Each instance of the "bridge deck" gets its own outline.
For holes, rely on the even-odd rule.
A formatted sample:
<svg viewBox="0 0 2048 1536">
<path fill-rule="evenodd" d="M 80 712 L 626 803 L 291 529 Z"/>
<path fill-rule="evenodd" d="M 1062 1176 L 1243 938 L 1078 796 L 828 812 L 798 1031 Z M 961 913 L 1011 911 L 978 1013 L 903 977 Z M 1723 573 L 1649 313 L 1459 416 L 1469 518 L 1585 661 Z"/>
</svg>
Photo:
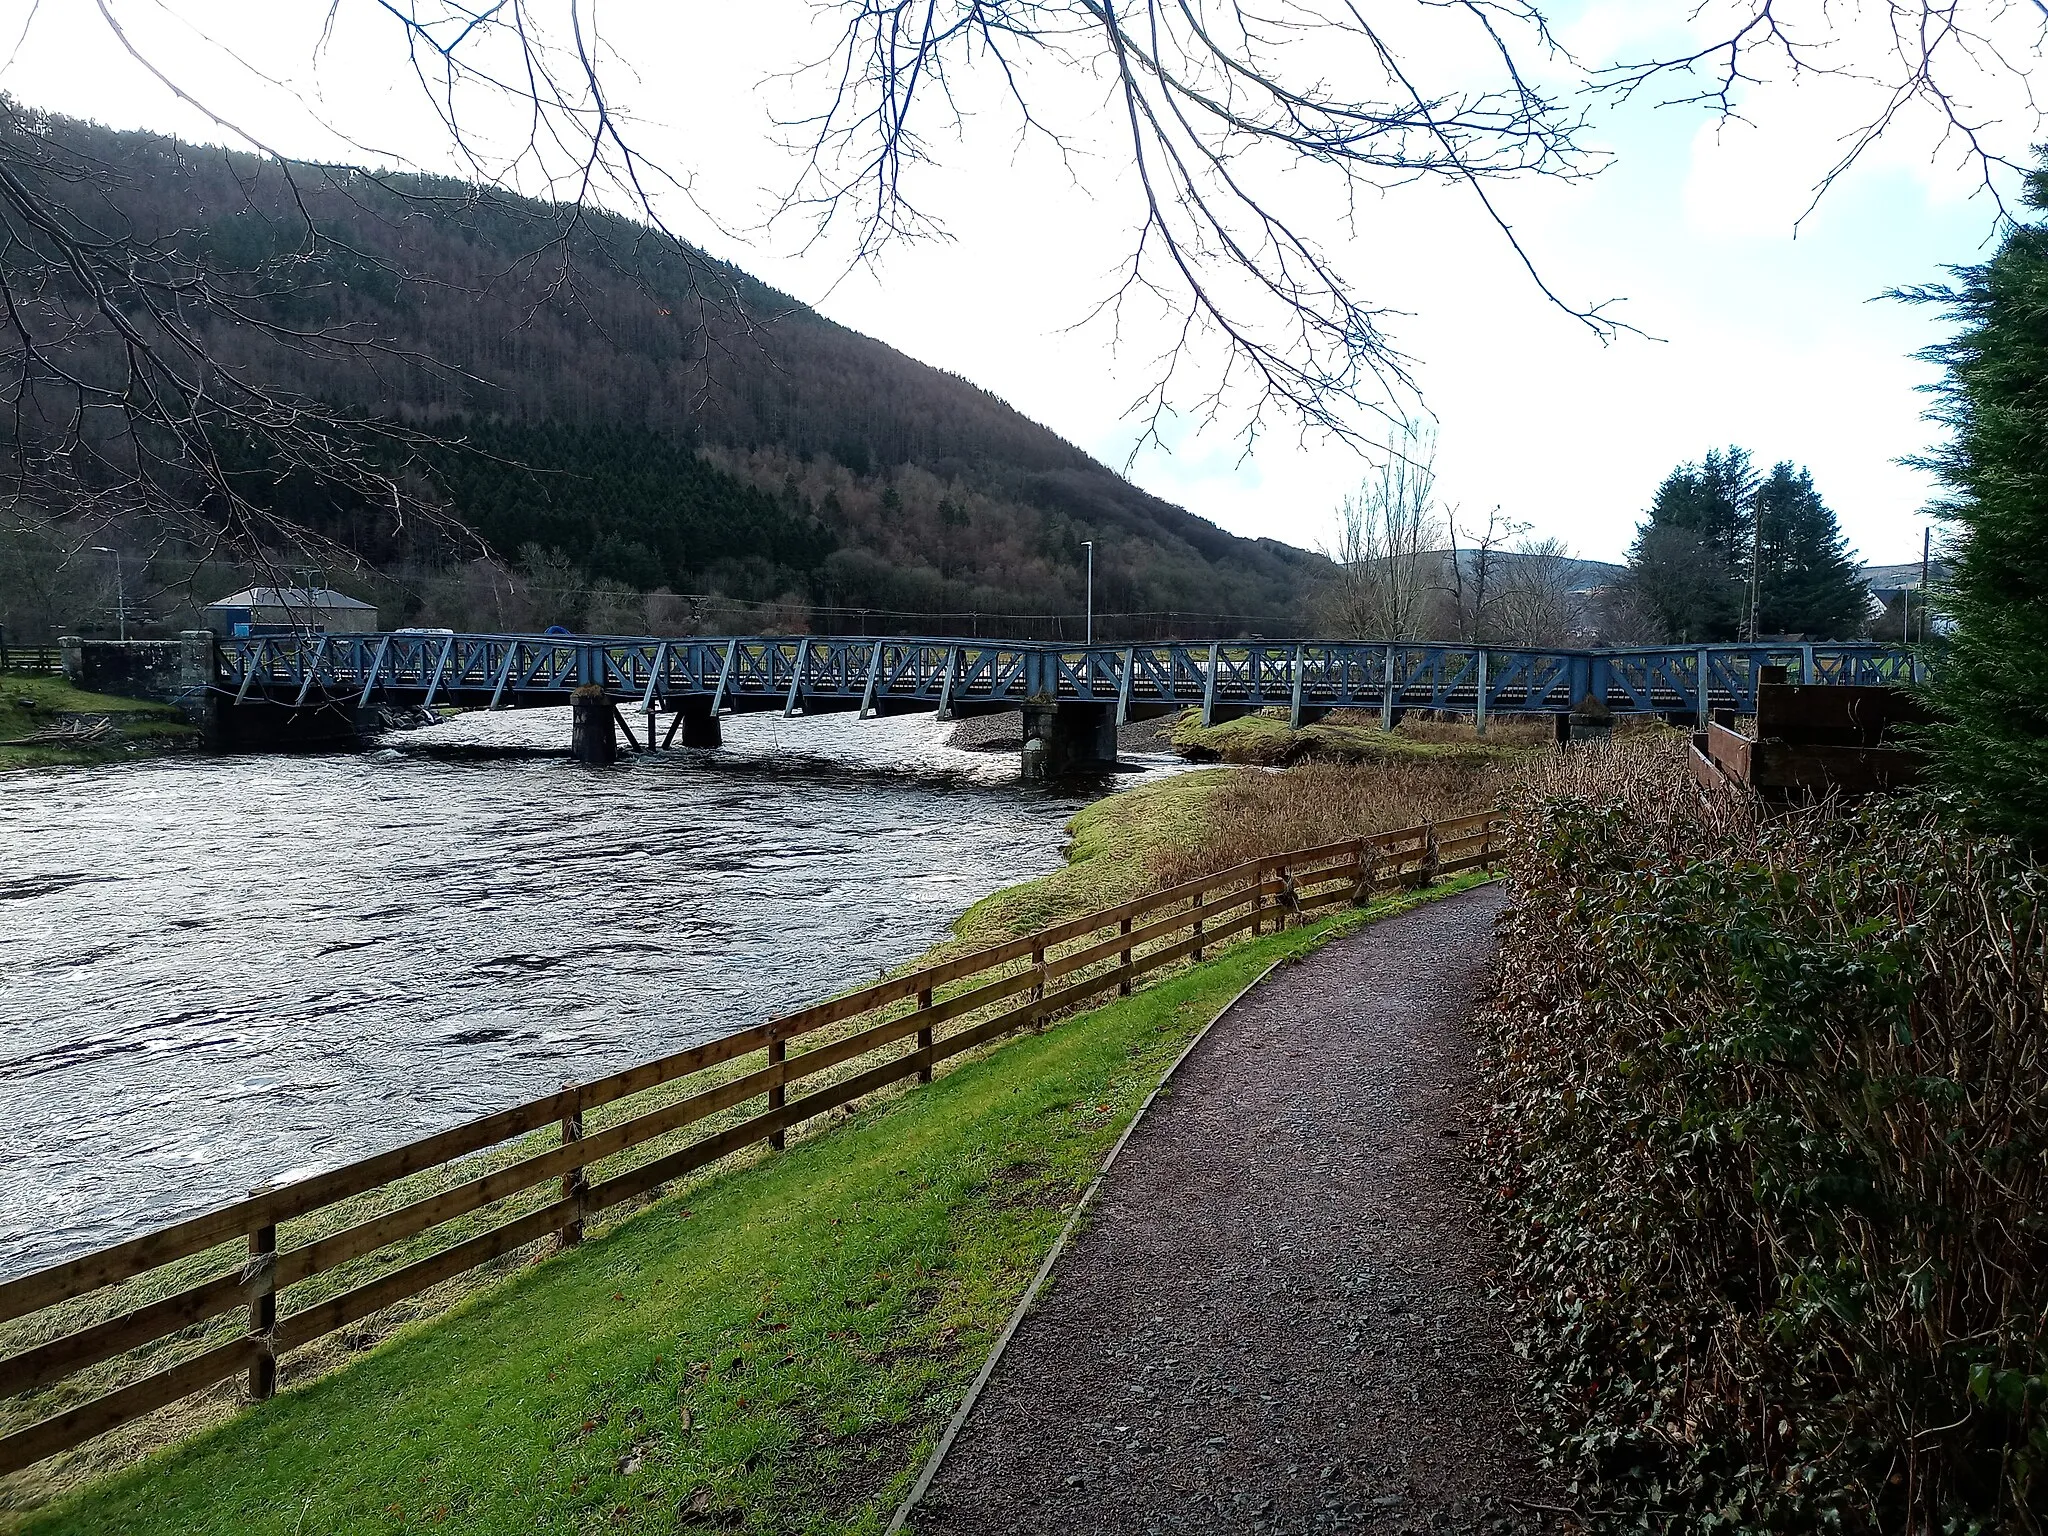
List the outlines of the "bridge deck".
<svg viewBox="0 0 2048 1536">
<path fill-rule="evenodd" d="M 1714 707 L 1753 711 L 1761 668 L 1782 665 L 1796 682 L 1853 684 L 1900 683 L 1915 675 L 1908 651 L 1867 642 L 1777 643 L 1587 650 L 1311 640 L 1068 646 L 941 638 L 802 637 L 630 638 L 395 633 L 248 637 L 221 642 L 218 691 L 235 699 L 305 704 L 311 699 L 503 708 L 565 704 L 579 688 L 597 686 L 620 703 L 650 711 L 908 712 L 974 713 L 1048 703 L 1114 705 L 1119 719 L 1196 704 L 1211 718 L 1219 708 L 1355 709 L 1424 708 L 1487 713 L 1559 713 L 1591 695 L 1618 713 L 1700 714 Z"/>
</svg>

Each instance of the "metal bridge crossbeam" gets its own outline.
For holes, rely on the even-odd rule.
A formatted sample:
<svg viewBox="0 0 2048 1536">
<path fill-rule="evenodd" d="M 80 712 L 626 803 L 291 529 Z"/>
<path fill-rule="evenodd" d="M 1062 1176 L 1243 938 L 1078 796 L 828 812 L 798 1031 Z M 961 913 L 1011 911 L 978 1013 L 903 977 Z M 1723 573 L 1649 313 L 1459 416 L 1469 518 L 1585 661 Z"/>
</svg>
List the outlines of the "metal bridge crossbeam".
<svg viewBox="0 0 2048 1536">
<path fill-rule="evenodd" d="M 565 637 L 394 633 L 358 636 L 266 635 L 221 642 L 217 691 L 243 702 L 450 703 L 510 707 L 561 704 L 579 687 L 595 685 L 642 708 L 782 709 L 1017 708 L 1030 701 L 1104 703 L 1120 711 L 1176 706 L 1308 709 L 1433 709 L 1473 712 L 1481 705 L 1481 657 L 1473 646 L 1421 642 L 1255 641 L 1078 647 L 926 637 Z M 1488 714 L 1562 712 L 1590 693 L 1618 712 L 1690 714 L 1723 707 L 1752 711 L 1760 668 L 1773 664 L 1814 683 L 1898 683 L 1914 677 L 1913 656 L 1900 648 L 1857 642 L 1651 647 L 1597 651 L 1489 646 L 1485 657 L 1484 706 Z"/>
</svg>

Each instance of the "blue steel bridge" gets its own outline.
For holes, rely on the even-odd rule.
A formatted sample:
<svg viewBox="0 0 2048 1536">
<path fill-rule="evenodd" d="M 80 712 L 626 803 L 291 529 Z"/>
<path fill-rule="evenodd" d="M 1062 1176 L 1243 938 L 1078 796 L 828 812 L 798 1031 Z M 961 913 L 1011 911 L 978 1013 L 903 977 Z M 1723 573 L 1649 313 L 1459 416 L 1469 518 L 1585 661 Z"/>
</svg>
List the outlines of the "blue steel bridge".
<svg viewBox="0 0 2048 1536">
<path fill-rule="evenodd" d="M 1024 713 L 1027 768 L 1038 741 L 1041 766 L 1056 771 L 1115 759 L 1114 730 L 1128 721 L 1199 706 L 1207 723 L 1277 706 L 1298 726 L 1335 709 L 1378 711 L 1386 724 L 1413 708 L 1490 715 L 1568 712 L 1584 698 L 1600 699 L 1614 712 L 1704 721 L 1713 708 L 1752 712 L 1764 667 L 1782 667 L 1794 683 L 1897 684 L 1914 676 L 1908 651 L 1872 642 L 1769 643 L 1586 650 L 1325 640 L 1189 642 L 1092 646 L 923 637 L 796 636 L 649 638 L 398 632 L 357 635 L 288 634 L 222 639 L 217 650 L 214 700 L 224 712 L 236 705 L 526 708 L 605 700 L 605 734 L 630 711 L 644 713 L 649 746 L 661 715 L 671 716 L 662 744 L 716 745 L 722 714 L 772 710 L 790 716 L 847 711 L 868 715 L 935 711 L 944 718 L 1018 709 Z"/>
</svg>

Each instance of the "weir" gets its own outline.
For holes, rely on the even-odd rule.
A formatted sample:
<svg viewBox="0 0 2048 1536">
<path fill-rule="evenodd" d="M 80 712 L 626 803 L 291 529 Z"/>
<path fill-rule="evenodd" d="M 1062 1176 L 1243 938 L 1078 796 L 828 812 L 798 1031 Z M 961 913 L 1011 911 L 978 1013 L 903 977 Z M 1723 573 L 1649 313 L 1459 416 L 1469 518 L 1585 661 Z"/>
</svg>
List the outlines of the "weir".
<svg viewBox="0 0 2048 1536">
<path fill-rule="evenodd" d="M 1339 708 L 1372 711 L 1388 726 L 1411 708 L 1470 714 L 1481 732 L 1494 715 L 1566 715 L 1592 700 L 1614 714 L 1651 714 L 1704 728 L 1714 709 L 1752 713 L 1766 668 L 1807 685 L 1895 685 L 1918 679 L 1917 661 L 1905 647 L 1869 642 L 1800 642 L 1582 649 L 1304 639 L 1074 646 L 949 637 L 580 637 L 405 631 L 381 634 L 295 633 L 219 639 L 198 631 L 173 642 L 128 642 L 176 650 L 175 684 L 164 684 L 162 667 L 134 687 L 167 690 L 207 725 L 209 741 L 229 750 L 285 747 L 321 732 L 374 730 L 384 709 L 422 710 L 443 704 L 492 709 L 577 706 L 576 755 L 606 763 L 620 750 L 720 746 L 722 717 L 743 712 L 967 715 L 1021 711 L 1027 777 L 1099 772 L 1114 767 L 1119 726 L 1196 707 L 1206 724 L 1276 707 L 1301 726 Z M 65 641 L 66 666 L 83 680 L 120 669 L 107 658 L 121 643 Z"/>
</svg>

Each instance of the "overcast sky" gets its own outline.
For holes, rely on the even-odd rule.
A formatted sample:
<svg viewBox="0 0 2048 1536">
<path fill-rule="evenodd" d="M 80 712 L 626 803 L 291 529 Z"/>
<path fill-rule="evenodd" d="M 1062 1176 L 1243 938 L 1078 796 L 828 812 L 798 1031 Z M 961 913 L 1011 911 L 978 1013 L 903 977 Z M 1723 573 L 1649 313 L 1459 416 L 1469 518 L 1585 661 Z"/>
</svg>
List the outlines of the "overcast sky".
<svg viewBox="0 0 2048 1536">
<path fill-rule="evenodd" d="M 1980 259 L 1993 226 L 1969 176 L 1936 157 L 1915 121 L 1834 189 L 1794 237 L 1793 224 L 1857 104 L 1848 89 L 1806 87 L 1754 97 L 1749 127 L 1643 102 L 1599 118 L 1595 139 L 1616 158 L 1591 184 L 1529 183 L 1503 203 L 1552 286 L 1575 301 L 1622 298 L 1624 316 L 1648 335 L 1603 344 L 1545 300 L 1462 194 L 1405 188 L 1368 209 L 1355 234 L 1333 223 L 1323 232 L 1371 299 L 1403 314 L 1392 323 L 1438 423 L 1441 490 L 1469 519 L 1495 507 L 1593 558 L 1620 558 L 1657 482 L 1673 464 L 1728 442 L 1807 465 L 1865 559 L 1917 558 L 1929 483 L 1895 461 L 1928 445 L 1918 386 L 1934 372 L 1910 355 L 1942 333 L 1936 315 L 1877 298 L 1888 288 L 1939 279 L 1942 264 Z M 877 269 L 848 272 L 840 245 L 801 250 L 801 229 L 756 227 L 793 165 L 772 124 L 808 87 L 771 78 L 823 47 L 806 0 L 606 0 L 604 33 L 632 72 L 622 89 L 656 158 L 694 173 L 697 197 L 723 229 L 673 195 L 662 206 L 679 230 L 844 323 L 978 383 L 1119 468 L 1136 436 L 1124 410 L 1144 387 L 1161 332 L 1138 324 L 1116 348 L 1102 327 L 1074 329 L 1103 294 L 1130 227 L 1129 189 L 1113 173 L 1113 139 L 1089 92 L 1047 85 L 1070 124 L 1103 128 L 1099 158 L 1074 173 L 1015 135 L 995 103 L 979 104 L 972 132 L 923 183 L 924 199 L 946 217 L 950 242 L 895 249 Z M 191 96 L 285 154 L 452 168 L 437 129 L 367 2 L 315 53 L 325 0 L 111 0 L 132 38 Z M 1138 483 L 1237 532 L 1314 545 L 1326 540 L 1335 504 L 1362 469 L 1351 448 L 1275 434 L 1245 460 L 1231 432 L 1183 433 L 1131 464 Z M 0 0 L 12 47 L 0 87 L 35 106 L 217 142 L 228 135 L 120 51 L 92 5 Z M 1645 33 L 1643 23 L 1686 6 L 1592 3 L 1556 7 L 1574 52 L 1605 59 L 1672 40 L 1673 24 Z"/>
</svg>

